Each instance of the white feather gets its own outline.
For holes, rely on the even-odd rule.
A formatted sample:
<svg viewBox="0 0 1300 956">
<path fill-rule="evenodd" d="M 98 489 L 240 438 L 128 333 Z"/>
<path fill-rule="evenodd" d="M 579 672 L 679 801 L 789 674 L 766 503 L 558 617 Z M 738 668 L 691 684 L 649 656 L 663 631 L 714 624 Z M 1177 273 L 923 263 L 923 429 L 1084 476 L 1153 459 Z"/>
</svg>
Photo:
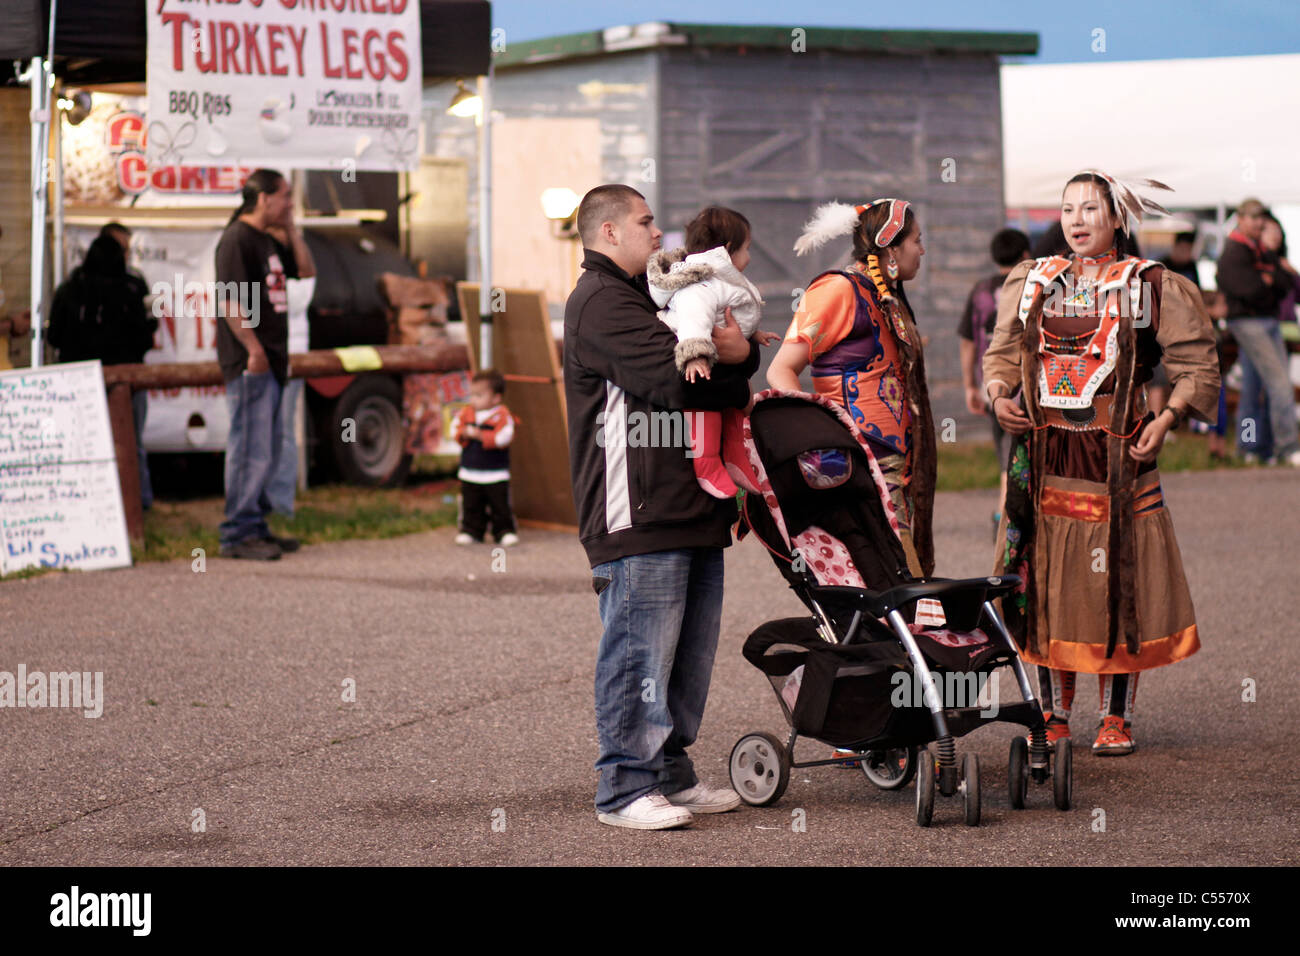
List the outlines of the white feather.
<svg viewBox="0 0 1300 956">
<path fill-rule="evenodd" d="M 801 256 L 821 247 L 831 240 L 852 234 L 858 223 L 858 214 L 855 206 L 836 202 L 830 202 L 819 207 L 812 218 L 806 225 L 801 235 L 794 245 L 794 251 Z"/>
</svg>

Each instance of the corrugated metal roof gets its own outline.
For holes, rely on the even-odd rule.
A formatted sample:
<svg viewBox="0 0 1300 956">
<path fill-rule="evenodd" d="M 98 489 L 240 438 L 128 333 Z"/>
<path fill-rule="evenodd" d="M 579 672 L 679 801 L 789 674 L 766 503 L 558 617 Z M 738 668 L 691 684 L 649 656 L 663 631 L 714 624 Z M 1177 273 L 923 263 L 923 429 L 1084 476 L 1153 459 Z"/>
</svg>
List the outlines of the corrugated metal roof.
<svg viewBox="0 0 1300 956">
<path fill-rule="evenodd" d="M 970 31 L 892 30 L 845 28 L 804 28 L 780 26 L 671 23 L 653 22 L 512 43 L 494 59 L 496 69 L 529 65 L 664 46 L 736 47 L 789 50 L 797 38 L 808 51 L 821 50 L 907 54 L 940 53 L 944 52 L 1030 55 L 1038 53 L 1038 34 Z M 802 36 L 793 32 L 802 28 Z"/>
</svg>

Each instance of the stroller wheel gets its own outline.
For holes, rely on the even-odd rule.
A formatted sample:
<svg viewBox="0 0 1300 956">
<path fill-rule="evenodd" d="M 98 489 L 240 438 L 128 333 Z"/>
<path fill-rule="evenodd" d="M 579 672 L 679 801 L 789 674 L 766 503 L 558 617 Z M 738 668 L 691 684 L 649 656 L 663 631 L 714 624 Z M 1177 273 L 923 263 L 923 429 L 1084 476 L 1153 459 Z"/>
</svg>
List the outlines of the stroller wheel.
<svg viewBox="0 0 1300 956">
<path fill-rule="evenodd" d="M 868 751 L 859 763 L 865 775 L 874 785 L 883 790 L 896 790 L 906 786 L 915 775 L 917 762 L 915 747 L 901 747 L 884 750 Z"/>
<path fill-rule="evenodd" d="M 968 753 L 963 757 L 962 776 L 960 787 L 964 800 L 965 823 L 969 826 L 976 826 L 980 823 L 981 809 L 980 778 L 978 754 Z"/>
<path fill-rule="evenodd" d="M 934 758 L 927 748 L 920 751 L 916 790 L 916 814 L 917 824 L 922 827 L 929 827 L 933 813 L 936 785 L 936 770 Z"/>
<path fill-rule="evenodd" d="M 742 737 L 733 748 L 729 763 L 730 780 L 733 788 L 745 803 L 754 806 L 765 806 L 773 803 L 781 797 L 788 785 L 790 768 L 789 758 L 782 743 L 769 733 L 755 732 Z"/>
<path fill-rule="evenodd" d="M 1069 810 L 1072 802 L 1072 756 L 1069 738 L 1063 738 L 1056 741 L 1053 765 L 1053 781 L 1054 801 L 1058 810 Z"/>
<path fill-rule="evenodd" d="M 1028 744 L 1023 736 L 1016 736 L 1011 741 L 1008 771 L 1008 790 L 1012 809 L 1021 809 L 1025 808 L 1028 785 Z"/>
</svg>

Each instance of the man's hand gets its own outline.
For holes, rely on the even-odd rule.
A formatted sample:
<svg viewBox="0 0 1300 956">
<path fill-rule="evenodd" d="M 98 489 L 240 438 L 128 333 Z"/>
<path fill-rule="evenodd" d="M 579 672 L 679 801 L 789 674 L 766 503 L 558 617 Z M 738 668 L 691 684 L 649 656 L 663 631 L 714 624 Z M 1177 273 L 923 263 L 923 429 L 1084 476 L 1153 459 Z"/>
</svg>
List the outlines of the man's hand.
<svg viewBox="0 0 1300 956">
<path fill-rule="evenodd" d="M 996 418 L 1003 429 L 1011 434 L 1018 435 L 1030 430 L 1031 422 L 1014 401 L 1006 396 L 999 396 L 995 399 L 992 407 Z"/>
<path fill-rule="evenodd" d="M 270 371 L 269 365 L 269 361 L 264 350 L 260 347 L 254 350 L 250 350 L 246 367 L 248 374 L 263 374 Z"/>
<path fill-rule="evenodd" d="M 725 364 L 740 364 L 748 360 L 750 349 L 749 342 L 742 333 L 729 307 L 724 312 L 725 327 L 713 327 L 712 340 L 717 352 L 719 361 Z"/>
<path fill-rule="evenodd" d="M 975 385 L 969 385 L 965 387 L 965 394 L 966 406 L 969 411 L 976 414 L 983 414 L 986 410 L 983 393 Z"/>
<path fill-rule="evenodd" d="M 710 363 L 704 357 L 698 357 L 689 361 L 684 368 L 684 375 L 687 381 L 694 383 L 698 378 L 711 379 Z"/>
</svg>

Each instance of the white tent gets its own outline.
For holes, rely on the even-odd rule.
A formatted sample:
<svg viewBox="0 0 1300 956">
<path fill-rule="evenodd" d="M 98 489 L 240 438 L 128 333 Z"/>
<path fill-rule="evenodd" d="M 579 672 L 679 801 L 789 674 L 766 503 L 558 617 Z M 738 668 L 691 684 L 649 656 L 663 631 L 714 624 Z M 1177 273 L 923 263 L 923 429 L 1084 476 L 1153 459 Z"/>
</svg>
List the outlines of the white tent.
<svg viewBox="0 0 1300 956">
<path fill-rule="evenodd" d="M 1065 181 L 1082 168 L 1098 168 L 1120 178 L 1151 177 L 1171 185 L 1177 192 L 1154 197 L 1172 209 L 1232 208 L 1244 198 L 1255 196 L 1275 208 L 1300 205 L 1300 55 L 1282 55 L 1166 60 L 1003 66 L 1001 70 L 1006 205 L 1010 208 L 1056 207 Z"/>
</svg>

